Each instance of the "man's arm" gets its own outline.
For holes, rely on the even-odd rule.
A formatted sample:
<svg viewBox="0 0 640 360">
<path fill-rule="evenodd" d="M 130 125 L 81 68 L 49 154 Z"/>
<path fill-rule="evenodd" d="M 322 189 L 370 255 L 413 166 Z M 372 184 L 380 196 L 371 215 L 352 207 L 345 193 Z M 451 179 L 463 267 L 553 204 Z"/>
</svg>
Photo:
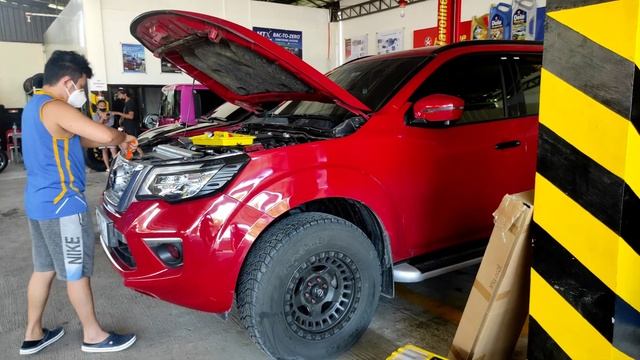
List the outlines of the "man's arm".
<svg viewBox="0 0 640 360">
<path fill-rule="evenodd" d="M 101 144 L 97 142 L 93 141 L 83 137 L 81 137 L 81 143 L 82 147 L 87 148 L 93 148 L 102 146 L 105 144 Z"/>
<path fill-rule="evenodd" d="M 67 132 L 81 136 L 83 146 L 92 147 L 108 145 L 119 145 L 125 142 L 126 138 L 125 134 L 90 119 L 77 110 L 66 103 L 61 101 L 51 101 L 42 107 L 43 120 L 53 136 L 58 136 L 54 133 L 56 126 Z M 53 129 L 49 127 L 53 124 Z"/>
<path fill-rule="evenodd" d="M 134 111 L 129 111 L 128 113 L 116 112 L 110 112 L 114 115 L 118 115 L 121 119 L 125 118 L 124 119 L 130 120 L 134 119 Z"/>
</svg>

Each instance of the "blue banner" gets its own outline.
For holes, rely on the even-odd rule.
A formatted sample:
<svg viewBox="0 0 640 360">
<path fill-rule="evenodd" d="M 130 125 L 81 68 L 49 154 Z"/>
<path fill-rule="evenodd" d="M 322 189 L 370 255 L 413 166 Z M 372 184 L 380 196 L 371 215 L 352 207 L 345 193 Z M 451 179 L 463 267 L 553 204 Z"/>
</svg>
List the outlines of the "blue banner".
<svg viewBox="0 0 640 360">
<path fill-rule="evenodd" d="M 253 27 L 253 31 L 257 32 L 258 34 L 267 38 L 277 44 L 281 46 L 287 50 L 300 58 L 303 56 L 302 51 L 302 31 L 295 31 L 278 29 L 257 27 Z"/>
</svg>

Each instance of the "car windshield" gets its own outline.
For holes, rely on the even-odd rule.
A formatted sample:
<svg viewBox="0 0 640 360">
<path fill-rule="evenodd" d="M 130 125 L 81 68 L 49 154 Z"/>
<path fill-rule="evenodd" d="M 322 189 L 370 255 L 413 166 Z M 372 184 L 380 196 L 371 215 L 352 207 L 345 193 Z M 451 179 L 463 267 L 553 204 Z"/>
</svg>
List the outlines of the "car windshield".
<svg viewBox="0 0 640 360">
<path fill-rule="evenodd" d="M 161 117 L 166 118 L 179 118 L 179 105 L 180 91 L 173 89 L 163 89 L 162 93 L 161 108 Z"/>
<path fill-rule="evenodd" d="M 399 57 L 393 58 L 367 59 L 348 63 L 330 72 L 327 77 L 348 91 L 374 111 L 379 110 L 421 67 L 427 61 L 426 57 Z M 333 119 L 338 124 L 347 117 L 352 116 L 349 111 L 333 103 L 325 103 L 309 101 L 294 101 L 286 103 L 274 112 L 281 116 L 298 116 L 309 115 Z"/>
<path fill-rule="evenodd" d="M 240 107 L 234 104 L 229 102 L 225 102 L 204 116 L 205 119 L 209 121 L 226 121 L 228 117 L 239 109 Z"/>
<path fill-rule="evenodd" d="M 225 102 L 201 118 L 201 121 L 205 121 L 211 123 L 219 122 L 228 123 L 234 123 L 243 120 L 247 119 L 251 113 L 249 111 L 229 102 Z"/>
</svg>

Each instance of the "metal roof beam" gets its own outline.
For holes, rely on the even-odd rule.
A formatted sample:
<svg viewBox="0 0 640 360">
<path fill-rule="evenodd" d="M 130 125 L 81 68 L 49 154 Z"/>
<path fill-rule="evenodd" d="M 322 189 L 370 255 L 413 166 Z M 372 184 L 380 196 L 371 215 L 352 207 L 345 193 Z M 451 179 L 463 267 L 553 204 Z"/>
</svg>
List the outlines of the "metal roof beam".
<svg viewBox="0 0 640 360">
<path fill-rule="evenodd" d="M 373 0 L 340 9 L 333 9 L 331 15 L 331 22 L 337 22 L 373 14 L 397 8 L 399 7 L 398 0 Z M 427 0 L 407 0 L 408 5 L 425 1 Z"/>
</svg>

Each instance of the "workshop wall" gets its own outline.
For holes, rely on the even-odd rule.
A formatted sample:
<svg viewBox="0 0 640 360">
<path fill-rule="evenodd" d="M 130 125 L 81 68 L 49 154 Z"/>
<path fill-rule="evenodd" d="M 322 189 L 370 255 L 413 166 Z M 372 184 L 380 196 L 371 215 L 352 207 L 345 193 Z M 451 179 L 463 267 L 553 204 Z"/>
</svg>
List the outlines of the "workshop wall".
<svg viewBox="0 0 640 360">
<path fill-rule="evenodd" d="M 0 66 L 0 103 L 9 108 L 25 107 L 27 98 L 22 87 L 23 82 L 29 77 L 39 72 L 43 71 L 45 58 L 42 45 L 35 43 L 5 42 L 0 42 L 0 54 L 10 54 L 10 56 L 4 56 L 2 66 Z"/>
</svg>

